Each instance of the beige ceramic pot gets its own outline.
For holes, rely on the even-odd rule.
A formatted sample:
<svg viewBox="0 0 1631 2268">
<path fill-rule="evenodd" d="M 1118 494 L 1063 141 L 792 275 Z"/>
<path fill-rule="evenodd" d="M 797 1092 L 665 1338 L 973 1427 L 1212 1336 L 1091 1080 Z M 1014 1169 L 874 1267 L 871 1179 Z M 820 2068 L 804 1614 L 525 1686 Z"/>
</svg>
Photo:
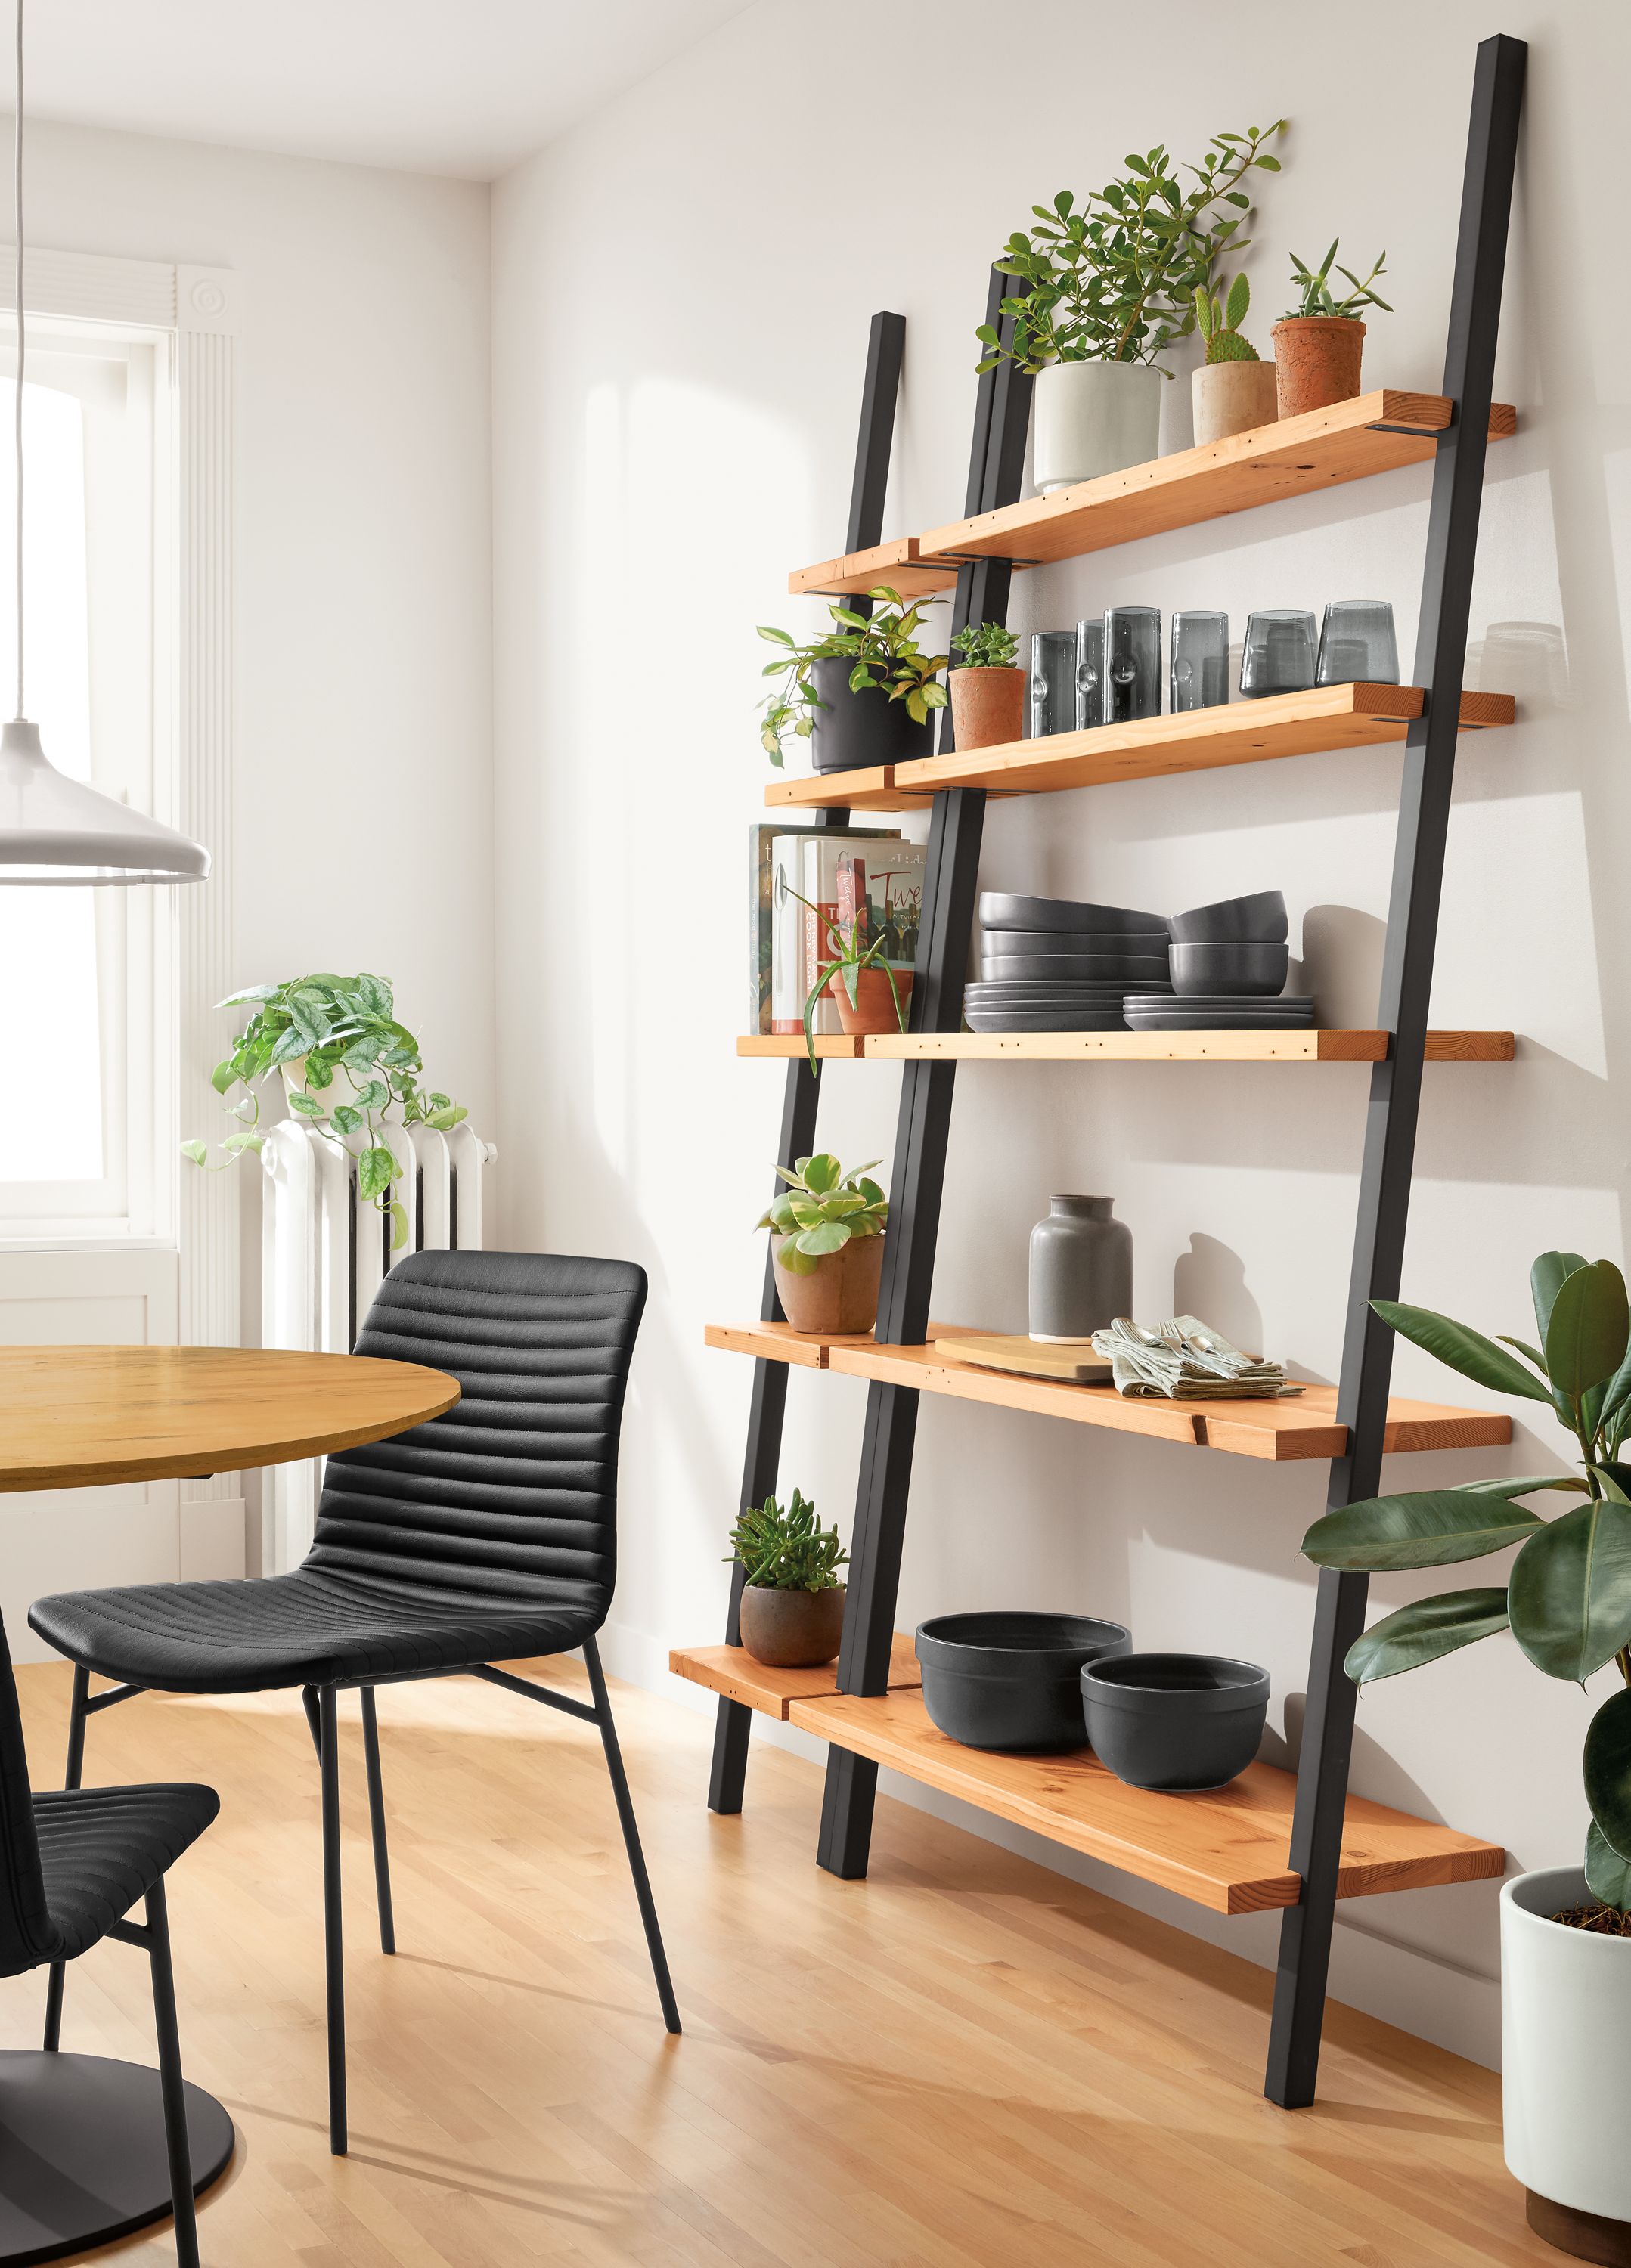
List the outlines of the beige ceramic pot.
<svg viewBox="0 0 1631 2268">
<path fill-rule="evenodd" d="M 810 1274 L 793 1274 L 782 1266 L 779 1255 L 786 1238 L 772 1234 L 775 1285 L 788 1322 L 795 1331 L 829 1336 L 862 1334 L 871 1329 L 876 1320 L 884 1237 L 852 1238 L 837 1252 L 822 1256 Z"/>
<path fill-rule="evenodd" d="M 953 668 L 948 680 L 956 747 L 961 754 L 1019 740 L 1022 736 L 1026 673 L 1016 666 L 974 666 Z"/>
<path fill-rule="evenodd" d="M 901 1019 L 907 1014 L 915 972 L 899 968 L 893 969 L 894 989 L 892 993 L 888 972 L 875 965 L 859 971 L 855 1000 L 852 1004 L 847 981 L 842 971 L 835 971 L 827 988 L 838 1008 L 841 1027 L 845 1034 L 895 1034 L 903 1028 Z"/>
<path fill-rule="evenodd" d="M 1288 317 L 1273 325 L 1280 419 L 1286 419 L 1354 398 L 1360 394 L 1362 350 L 1367 327 L 1362 320 L 1339 317 Z"/>
<path fill-rule="evenodd" d="M 846 1589 L 842 1583 L 818 1591 L 745 1586 L 740 1602 L 740 1635 L 744 1650 L 762 1665 L 775 1668 L 815 1668 L 830 1661 L 839 1652 Z"/>
<path fill-rule="evenodd" d="M 1193 371 L 1192 380 L 1194 442 L 1199 447 L 1275 422 L 1279 415 L 1275 363 L 1258 360 L 1236 360 L 1205 365 Z"/>
</svg>

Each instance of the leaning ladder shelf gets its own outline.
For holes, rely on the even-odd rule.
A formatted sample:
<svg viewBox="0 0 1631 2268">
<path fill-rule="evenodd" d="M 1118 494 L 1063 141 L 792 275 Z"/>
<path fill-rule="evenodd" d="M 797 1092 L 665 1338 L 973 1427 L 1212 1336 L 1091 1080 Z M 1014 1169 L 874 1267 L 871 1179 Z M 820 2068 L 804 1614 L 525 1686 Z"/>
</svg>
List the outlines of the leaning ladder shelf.
<svg viewBox="0 0 1631 2268">
<path fill-rule="evenodd" d="M 1487 447 L 1516 431 L 1516 413 L 1491 398 L 1526 46 L 1502 36 L 1479 48 L 1441 394 L 1385 391 L 1043 497 L 1020 500 L 1030 381 L 1006 358 L 980 379 L 964 518 L 918 536 L 882 541 L 882 512 L 905 326 L 898 315 L 874 318 L 845 551 L 789 578 L 794 592 L 849 593 L 861 612 L 879 583 L 911 596 L 956 585 L 952 626 L 1005 620 L 1013 572 L 1423 461 L 1434 467 L 1413 687 L 1348 686 L 959 755 L 942 716 L 939 754 L 914 764 L 775 784 L 765 798 L 773 810 L 932 809 L 919 974 L 906 1035 L 818 1040 L 814 1071 L 796 1035 L 744 1038 L 741 1053 L 788 1060 L 779 1162 L 813 1151 L 821 1065 L 830 1060 L 899 1060 L 901 1095 L 877 1329 L 865 1339 L 808 1339 L 785 1326 L 768 1258 L 758 1323 L 711 1328 L 710 1341 L 754 1357 L 742 1505 L 759 1502 L 776 1486 L 787 1380 L 794 1369 L 854 1375 L 867 1382 L 843 1644 L 836 1672 L 767 1672 L 740 1648 L 741 1568 L 734 1570 L 726 1646 L 679 1650 L 673 1668 L 720 1696 L 708 1802 L 720 1814 L 741 1810 L 752 1715 L 785 1719 L 829 1743 L 818 1863 L 843 1878 L 865 1875 L 878 1770 L 882 1764 L 1221 1912 L 1283 1911 L 1265 2093 L 1288 2109 L 1313 2101 L 1335 1905 L 1339 1898 L 1499 1875 L 1499 1847 L 1347 1793 L 1355 1692 L 1341 1665 L 1365 1618 L 1366 1578 L 1323 1571 L 1318 1580 L 1304 1720 L 1295 1776 L 1261 1764 L 1207 1796 L 1158 1795 L 1123 1787 L 1090 1756 L 985 1756 L 948 1741 L 928 1724 L 904 1638 L 893 1629 L 917 1418 L 925 1392 L 1151 1435 L 1181 1447 L 1270 1459 L 1329 1458 L 1331 1508 L 1376 1492 L 1385 1451 L 1498 1444 L 1510 1434 L 1503 1417 L 1390 1399 L 1391 1339 L 1369 1302 L 1398 1294 L 1424 1064 L 1509 1061 L 1509 1032 L 1428 1032 L 1428 999 L 1455 760 L 1460 735 L 1511 720 L 1509 700 L 1463 688 L 1470 600 Z M 982 1370 L 930 1342 L 957 1336 L 927 1320 L 954 1081 L 965 1061 L 1368 1063 L 1369 1093 L 1340 1383 L 1284 1405 L 1123 1403 L 1107 1392 Z M 960 1028 L 986 796 L 1072 789 L 1393 741 L 1405 744 L 1388 936 L 1376 1028 L 1336 1032 L 974 1035 Z M 992 271 L 985 320 L 1000 325 L 1006 279 Z"/>
</svg>

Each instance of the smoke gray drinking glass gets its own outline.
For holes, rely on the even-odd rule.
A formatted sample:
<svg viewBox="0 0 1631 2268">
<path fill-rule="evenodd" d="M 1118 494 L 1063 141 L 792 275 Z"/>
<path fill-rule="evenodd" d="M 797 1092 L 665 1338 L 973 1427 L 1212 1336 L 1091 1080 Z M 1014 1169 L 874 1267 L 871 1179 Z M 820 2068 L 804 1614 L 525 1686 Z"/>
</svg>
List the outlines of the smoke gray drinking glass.
<svg viewBox="0 0 1631 2268">
<path fill-rule="evenodd" d="M 1104 627 L 1102 618 L 1077 623 L 1077 693 L 1075 724 L 1078 730 L 1097 726 L 1103 722 L 1103 676 Z"/>
<path fill-rule="evenodd" d="M 1157 608 L 1125 607 L 1108 609 L 1104 618 L 1104 722 L 1121 723 L 1161 713 L 1161 614 Z"/>
<path fill-rule="evenodd" d="M 1078 635 L 1075 630 L 1036 632 L 1031 635 L 1027 707 L 1027 737 L 1041 737 L 1074 729 L 1076 724 Z"/>
<path fill-rule="evenodd" d="M 1241 672 L 1241 692 L 1247 697 L 1263 697 L 1292 691 L 1310 689 L 1315 683 L 1316 625 L 1313 613 L 1301 610 L 1260 610 L 1249 615 Z"/>
<path fill-rule="evenodd" d="M 1399 662 L 1392 608 L 1390 603 L 1347 601 L 1327 604 L 1319 645 L 1316 682 L 1322 685 L 1354 682 L 1399 683 Z"/>
<path fill-rule="evenodd" d="M 1228 701 L 1229 618 L 1226 613 L 1204 610 L 1184 610 L 1172 615 L 1170 641 L 1170 707 L 1173 714 L 1221 704 Z"/>
</svg>

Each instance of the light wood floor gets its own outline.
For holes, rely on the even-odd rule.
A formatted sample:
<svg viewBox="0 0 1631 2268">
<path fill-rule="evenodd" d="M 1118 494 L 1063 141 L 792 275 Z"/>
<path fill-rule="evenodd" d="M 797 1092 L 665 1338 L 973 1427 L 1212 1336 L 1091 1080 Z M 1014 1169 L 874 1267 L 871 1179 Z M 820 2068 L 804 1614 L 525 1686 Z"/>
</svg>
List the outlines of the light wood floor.
<svg viewBox="0 0 1631 2268">
<path fill-rule="evenodd" d="M 380 1701 L 402 1954 L 377 1952 L 355 1703 L 346 1725 L 352 2155 L 337 2162 L 325 2150 L 316 1775 L 298 1696 L 133 1701 L 92 1722 L 88 1779 L 197 1776 L 221 1789 L 222 1818 L 170 1877 L 184 2051 L 190 2075 L 225 2099 L 240 2129 L 240 2154 L 200 2220 L 208 2268 L 519 2268 L 538 2263 L 618 2268 L 1457 2268 L 1560 2260 L 1530 2235 L 1500 2155 L 1498 2083 L 1490 2074 L 1346 2010 L 1333 2012 L 1317 2109 L 1287 2116 L 1259 2097 L 1268 1981 L 1263 1973 L 893 1802 L 881 1802 L 869 1883 L 841 1885 L 812 1864 L 819 1773 L 756 1744 L 744 1817 L 717 1821 L 704 1805 L 709 1721 L 668 1700 L 613 1688 L 687 2031 L 663 2034 L 594 1731 L 462 1679 L 385 1691 Z M 71 1970 L 64 2046 L 151 2059 L 145 1961 L 106 1944 Z M 69 1674 L 53 1666 L 18 1673 L 39 1783 L 58 1779 Z M 33 2044 L 43 1984 L 26 1978 L 0 1987 L 4 2042 Z M 167 2234 L 97 2257 L 167 2262 Z"/>
</svg>

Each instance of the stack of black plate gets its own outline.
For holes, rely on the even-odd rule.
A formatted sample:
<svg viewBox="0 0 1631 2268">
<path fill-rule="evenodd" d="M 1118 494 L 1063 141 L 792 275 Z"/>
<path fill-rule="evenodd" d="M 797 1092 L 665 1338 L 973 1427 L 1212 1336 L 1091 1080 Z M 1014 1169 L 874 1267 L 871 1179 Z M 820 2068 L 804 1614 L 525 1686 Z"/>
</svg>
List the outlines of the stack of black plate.
<svg viewBox="0 0 1631 2268">
<path fill-rule="evenodd" d="M 980 896 L 978 910 L 982 927 L 980 978 L 965 990 L 966 1020 L 975 1032 L 1114 1031 L 1126 1028 L 1121 1008 L 1128 992 L 1170 1000 L 1169 939 L 1164 917 L 1122 908 L 986 892 Z"/>
<path fill-rule="evenodd" d="M 1288 974 L 1288 914 L 1282 894 L 1272 890 L 1204 907 L 1171 917 L 1170 992 L 1167 997 L 1140 992 L 1126 1000 L 1126 1021 L 1133 1030 L 1204 1031 L 1313 1027 L 1315 1005 L 1310 996 L 1286 996 L 1280 990 Z"/>
</svg>

